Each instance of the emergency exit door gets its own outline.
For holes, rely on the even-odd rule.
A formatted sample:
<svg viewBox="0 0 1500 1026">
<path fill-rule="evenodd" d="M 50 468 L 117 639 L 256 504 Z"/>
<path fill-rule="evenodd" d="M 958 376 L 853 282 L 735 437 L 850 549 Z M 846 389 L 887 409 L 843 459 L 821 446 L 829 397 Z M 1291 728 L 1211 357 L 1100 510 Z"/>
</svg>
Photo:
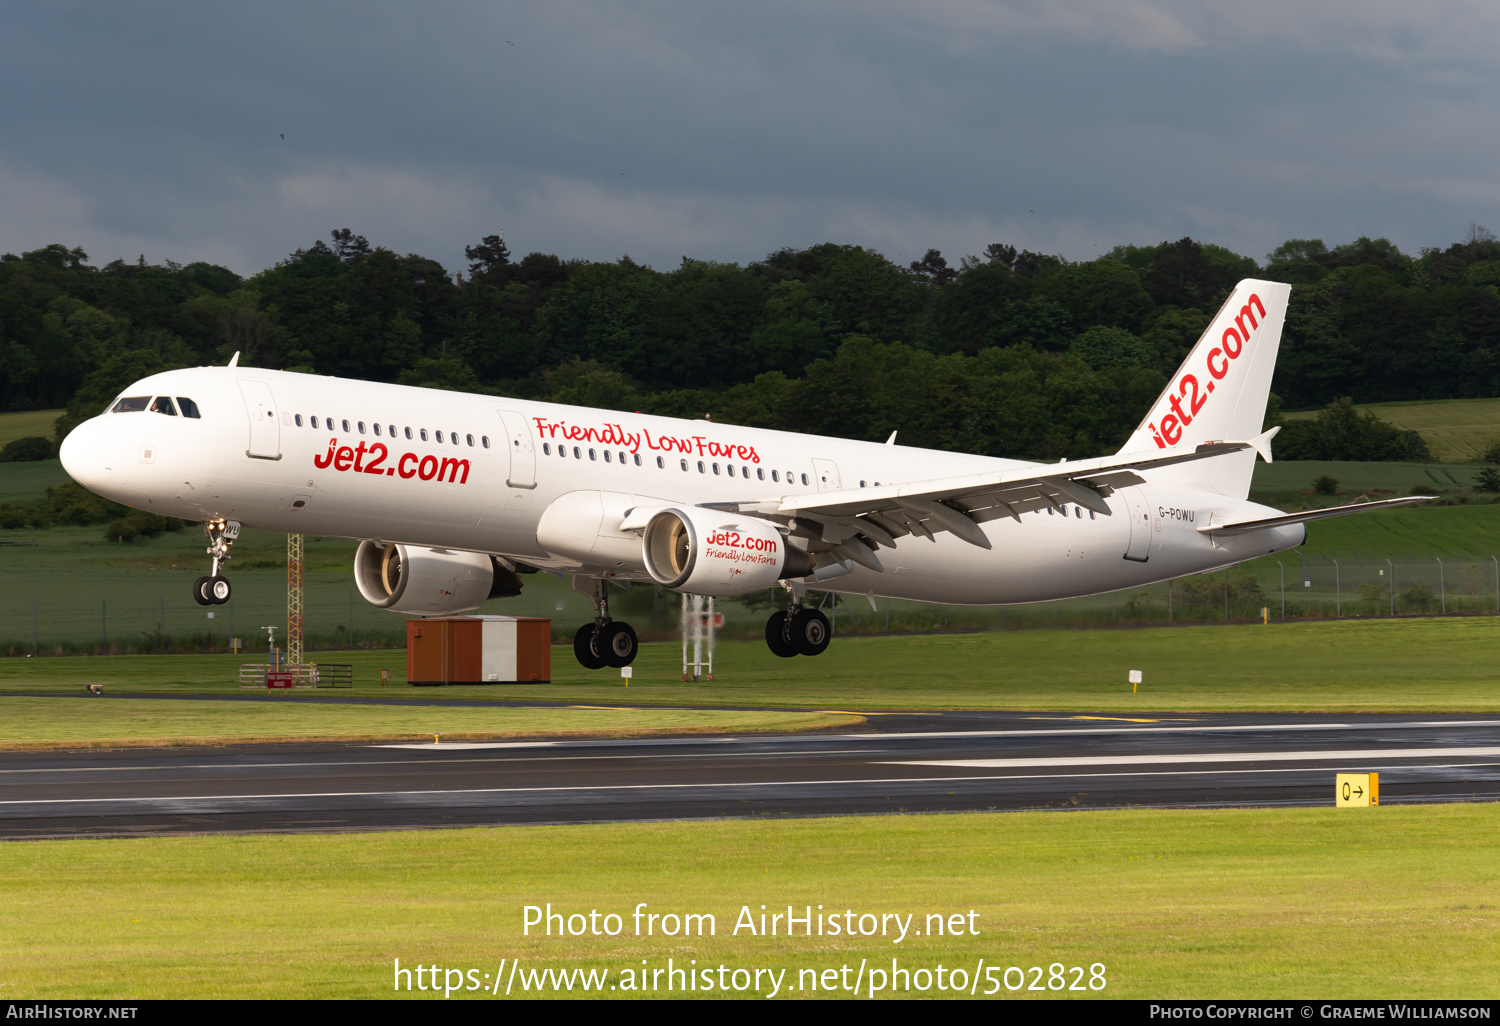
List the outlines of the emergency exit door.
<svg viewBox="0 0 1500 1026">
<path fill-rule="evenodd" d="M 506 483 L 512 488 L 531 489 L 536 488 L 536 451 L 530 424 L 525 416 L 515 410 L 498 410 L 506 431 L 506 448 L 509 453 L 510 468 Z"/>
</svg>

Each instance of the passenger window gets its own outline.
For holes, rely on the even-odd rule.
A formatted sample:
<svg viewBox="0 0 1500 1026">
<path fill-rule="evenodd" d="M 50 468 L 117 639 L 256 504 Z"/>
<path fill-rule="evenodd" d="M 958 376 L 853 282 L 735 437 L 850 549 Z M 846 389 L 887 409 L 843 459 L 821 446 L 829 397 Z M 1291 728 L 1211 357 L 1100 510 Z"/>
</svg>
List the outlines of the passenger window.
<svg viewBox="0 0 1500 1026">
<path fill-rule="evenodd" d="M 774 469 L 771 473 L 771 477 L 773 482 L 779 482 L 779 472 Z"/>
<path fill-rule="evenodd" d="M 618 453 L 618 457 L 619 461 L 622 465 L 626 463 L 626 455 L 623 451 Z"/>
<path fill-rule="evenodd" d="M 544 443 L 542 448 L 544 455 L 551 455 L 550 443 Z"/>
<path fill-rule="evenodd" d="M 748 466 L 742 465 L 741 468 L 741 477 L 747 479 L 750 477 L 750 474 Z"/>
<path fill-rule="evenodd" d="M 200 419 L 200 411 L 195 402 L 189 398 L 183 397 L 177 397 L 177 403 L 182 416 L 191 419 Z"/>
<path fill-rule="evenodd" d="M 705 473 L 705 463 L 702 461 L 698 461 L 697 466 L 700 474 Z"/>
<path fill-rule="evenodd" d="M 804 473 L 801 476 L 801 483 L 806 487 L 809 483 L 808 475 Z"/>
<path fill-rule="evenodd" d="M 301 414 L 295 414 L 294 419 L 295 425 L 299 427 L 303 426 L 303 419 Z"/>
<path fill-rule="evenodd" d="M 405 427 L 404 430 L 404 437 L 410 441 L 413 437 L 413 433 L 411 427 Z"/>
<path fill-rule="evenodd" d="M 633 455 L 633 460 L 634 464 L 638 467 L 642 465 L 642 461 L 640 455 L 637 453 Z"/>
<path fill-rule="evenodd" d="M 490 448 L 490 442 L 487 436 L 481 436 L 481 441 L 484 448 Z"/>
<path fill-rule="evenodd" d="M 581 449 L 576 446 L 573 449 L 573 457 L 576 459 L 582 459 L 582 454 Z"/>
<path fill-rule="evenodd" d="M 151 411 L 170 416 L 177 416 L 176 411 L 171 399 L 168 397 L 162 396 L 156 398 L 150 407 Z"/>
<path fill-rule="evenodd" d="M 315 415 L 311 415 L 309 419 L 310 419 L 310 426 L 315 429 L 319 427 L 318 421 L 318 417 Z"/>
<path fill-rule="evenodd" d="M 356 426 L 357 426 L 358 431 L 361 435 L 365 434 L 366 429 L 365 422 L 358 421 Z"/>
<path fill-rule="evenodd" d="M 428 433 L 426 429 L 420 429 L 420 439 L 425 442 L 428 441 Z"/>
<path fill-rule="evenodd" d="M 381 425 L 377 423 L 373 424 L 373 429 L 376 436 L 380 436 L 382 433 Z"/>
<path fill-rule="evenodd" d="M 656 459 L 656 463 L 659 469 L 664 469 L 665 462 L 663 457 L 658 456 Z"/>
<path fill-rule="evenodd" d="M 597 458 L 596 454 L 596 450 L 590 448 L 588 451 L 590 460 L 594 462 Z"/>
<path fill-rule="evenodd" d="M 765 472 L 763 468 L 757 468 L 757 478 L 763 482 L 765 478 Z"/>
<path fill-rule="evenodd" d="M 342 430 L 346 433 L 350 431 L 350 425 L 348 420 L 344 419 L 341 423 L 342 423 Z"/>
<path fill-rule="evenodd" d="M 860 488 L 865 488 L 866 486 L 866 481 L 864 480 L 860 480 L 859 485 Z"/>
<path fill-rule="evenodd" d="M 442 443 L 444 440 L 444 434 L 442 430 L 435 430 L 434 433 L 435 439 L 437 443 Z"/>
<path fill-rule="evenodd" d="M 715 476 L 718 476 L 720 473 L 720 466 L 716 462 L 712 464 L 712 469 Z"/>
<path fill-rule="evenodd" d="M 606 463 L 612 462 L 612 453 L 608 450 L 604 450 L 604 459 Z"/>
<path fill-rule="evenodd" d="M 474 436 L 471 434 L 466 434 L 466 440 L 467 444 L 470 448 L 474 446 Z"/>
<path fill-rule="evenodd" d="M 687 472 L 689 468 L 687 459 L 682 459 L 680 462 L 682 472 Z"/>
<path fill-rule="evenodd" d="M 1047 511 L 1048 515 L 1054 515 L 1054 510 L 1051 506 L 1047 507 Z"/>
</svg>

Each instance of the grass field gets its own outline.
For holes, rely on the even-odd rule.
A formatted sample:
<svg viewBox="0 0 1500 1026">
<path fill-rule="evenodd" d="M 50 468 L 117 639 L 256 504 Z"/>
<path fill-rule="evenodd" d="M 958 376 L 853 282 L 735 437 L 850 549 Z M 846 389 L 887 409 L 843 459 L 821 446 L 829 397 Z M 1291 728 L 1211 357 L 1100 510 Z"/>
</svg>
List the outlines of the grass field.
<svg viewBox="0 0 1500 1026">
<path fill-rule="evenodd" d="M 287 702 L 135 701 L 83 698 L 7 696 L 0 700 L 0 748 L 20 749 L 212 744 L 334 740 L 398 740 L 433 741 L 435 734 L 450 742 L 476 738 L 601 736 L 622 737 L 665 734 L 787 732 L 851 725 L 864 722 L 858 715 L 816 712 L 697 710 L 575 706 L 564 708 L 491 708 L 293 703 Z"/>
<path fill-rule="evenodd" d="M 1403 429 L 1415 429 L 1421 434 L 1434 458 L 1444 462 L 1468 463 L 1476 461 L 1491 442 L 1500 437 L 1500 398 L 1393 402 L 1358 405 L 1357 409 L 1369 411 Z M 1288 419 L 1312 418 L 1318 410 L 1286 414 Z"/>
<path fill-rule="evenodd" d="M 1346 810 L 1056 812 L 542 827 L 358 834 L 59 841 L 0 844 L 0 996 L 7 998 L 378 998 L 392 995 L 394 960 L 493 975 L 503 959 L 521 959 L 521 970 L 598 968 L 615 984 L 622 970 L 680 966 L 786 969 L 781 996 L 818 996 L 798 988 L 799 970 L 871 967 L 937 968 L 1064 966 L 1104 964 L 1105 998 L 1494 998 L 1500 995 L 1500 805 L 1459 805 Z M 783 910 L 787 907 L 908 916 L 919 931 L 932 913 L 976 915 L 977 936 L 771 938 L 731 933 L 742 906 Z M 523 906 L 552 903 L 555 911 L 622 915 L 625 930 L 617 938 L 522 936 Z M 630 916 L 640 901 L 651 911 L 715 915 L 713 937 L 633 937 Z M 999 997 L 1087 997 L 1091 992 L 1037 995 L 999 989 Z"/>
<path fill-rule="evenodd" d="M 828 654 L 815 659 L 778 660 L 759 642 L 722 641 L 717 652 L 715 682 L 681 682 L 679 645 L 670 643 L 644 644 L 629 688 L 611 671 L 586 671 L 561 647 L 553 648 L 555 683 L 434 688 L 379 687 L 381 665 L 403 681 L 404 663 L 398 651 L 342 653 L 328 659 L 355 665 L 355 689 L 319 693 L 382 697 L 523 699 L 618 706 L 720 706 L 854 711 L 959 708 L 1150 713 L 1240 710 L 1319 711 L 1493 711 L 1500 708 L 1495 656 L 1500 620 L 1474 617 L 1107 630 L 1036 631 L 836 638 Z M 107 693 L 244 694 L 233 681 L 238 660 L 214 654 L 0 660 L 0 693 L 80 694 L 88 683 L 103 683 Z M 261 723 L 258 703 L 224 703 L 214 716 Z M 68 715 L 84 716 L 111 703 L 68 699 Z M 1126 681 L 1129 669 L 1143 670 L 1145 683 L 1135 695 Z M 17 735 L 16 716 L 0 719 L 0 737 Z M 279 709 L 297 701 L 296 695 L 278 695 L 265 702 Z M 348 712 L 351 731 L 359 714 Z"/>
<path fill-rule="evenodd" d="M 0 413 L 0 446 L 18 438 L 40 436 L 51 439 L 55 421 L 64 413 L 63 409 L 62 410 L 36 411 Z"/>
</svg>

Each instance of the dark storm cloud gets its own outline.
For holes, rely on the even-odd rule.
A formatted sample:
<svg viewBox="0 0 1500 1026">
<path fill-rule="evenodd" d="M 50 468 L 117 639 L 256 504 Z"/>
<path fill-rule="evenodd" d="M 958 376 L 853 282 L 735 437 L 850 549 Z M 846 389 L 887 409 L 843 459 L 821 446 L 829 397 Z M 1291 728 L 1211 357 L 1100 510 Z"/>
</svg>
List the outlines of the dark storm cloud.
<svg viewBox="0 0 1500 1026">
<path fill-rule="evenodd" d="M 1407 9 L 1394 4 L 1212 5 L 1077 2 L 1025 5 L 945 2 L 717 7 L 693 4 L 601 5 L 19 5 L 6 12 L 0 45 L 0 247 L 17 251 L 55 241 L 84 246 L 94 258 L 211 259 L 251 272 L 345 224 L 380 244 L 461 265 L 463 244 L 502 228 L 514 247 L 608 260 L 624 252 L 662 267 L 684 255 L 745 262 L 778 247 L 832 239 L 874 246 L 903 261 L 934 245 L 956 257 L 998 240 L 1084 259 L 1119 242 L 1150 243 L 1187 234 L 1259 256 L 1288 236 L 1388 235 L 1407 249 L 1453 241 L 1467 220 L 1500 222 L 1494 119 L 1496 17 L 1480 4 Z"/>
</svg>

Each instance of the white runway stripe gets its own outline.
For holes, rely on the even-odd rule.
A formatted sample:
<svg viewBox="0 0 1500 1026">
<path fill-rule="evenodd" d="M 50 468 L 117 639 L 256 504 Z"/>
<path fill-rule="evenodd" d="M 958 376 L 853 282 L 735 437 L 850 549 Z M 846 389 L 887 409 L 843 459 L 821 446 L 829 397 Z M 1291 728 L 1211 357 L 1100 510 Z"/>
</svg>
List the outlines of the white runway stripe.
<svg viewBox="0 0 1500 1026">
<path fill-rule="evenodd" d="M 1078 756 L 1030 758 L 884 761 L 880 764 L 981 769 L 1028 768 L 1121 765 L 1146 765 L 1267 762 L 1278 761 L 1335 761 L 1355 763 L 1376 760 L 1419 758 L 1462 758 L 1500 755 L 1500 747 L 1461 747 L 1457 748 L 1416 748 L 1341 750 L 1329 751 L 1305 750 L 1272 752 Z"/>
</svg>

